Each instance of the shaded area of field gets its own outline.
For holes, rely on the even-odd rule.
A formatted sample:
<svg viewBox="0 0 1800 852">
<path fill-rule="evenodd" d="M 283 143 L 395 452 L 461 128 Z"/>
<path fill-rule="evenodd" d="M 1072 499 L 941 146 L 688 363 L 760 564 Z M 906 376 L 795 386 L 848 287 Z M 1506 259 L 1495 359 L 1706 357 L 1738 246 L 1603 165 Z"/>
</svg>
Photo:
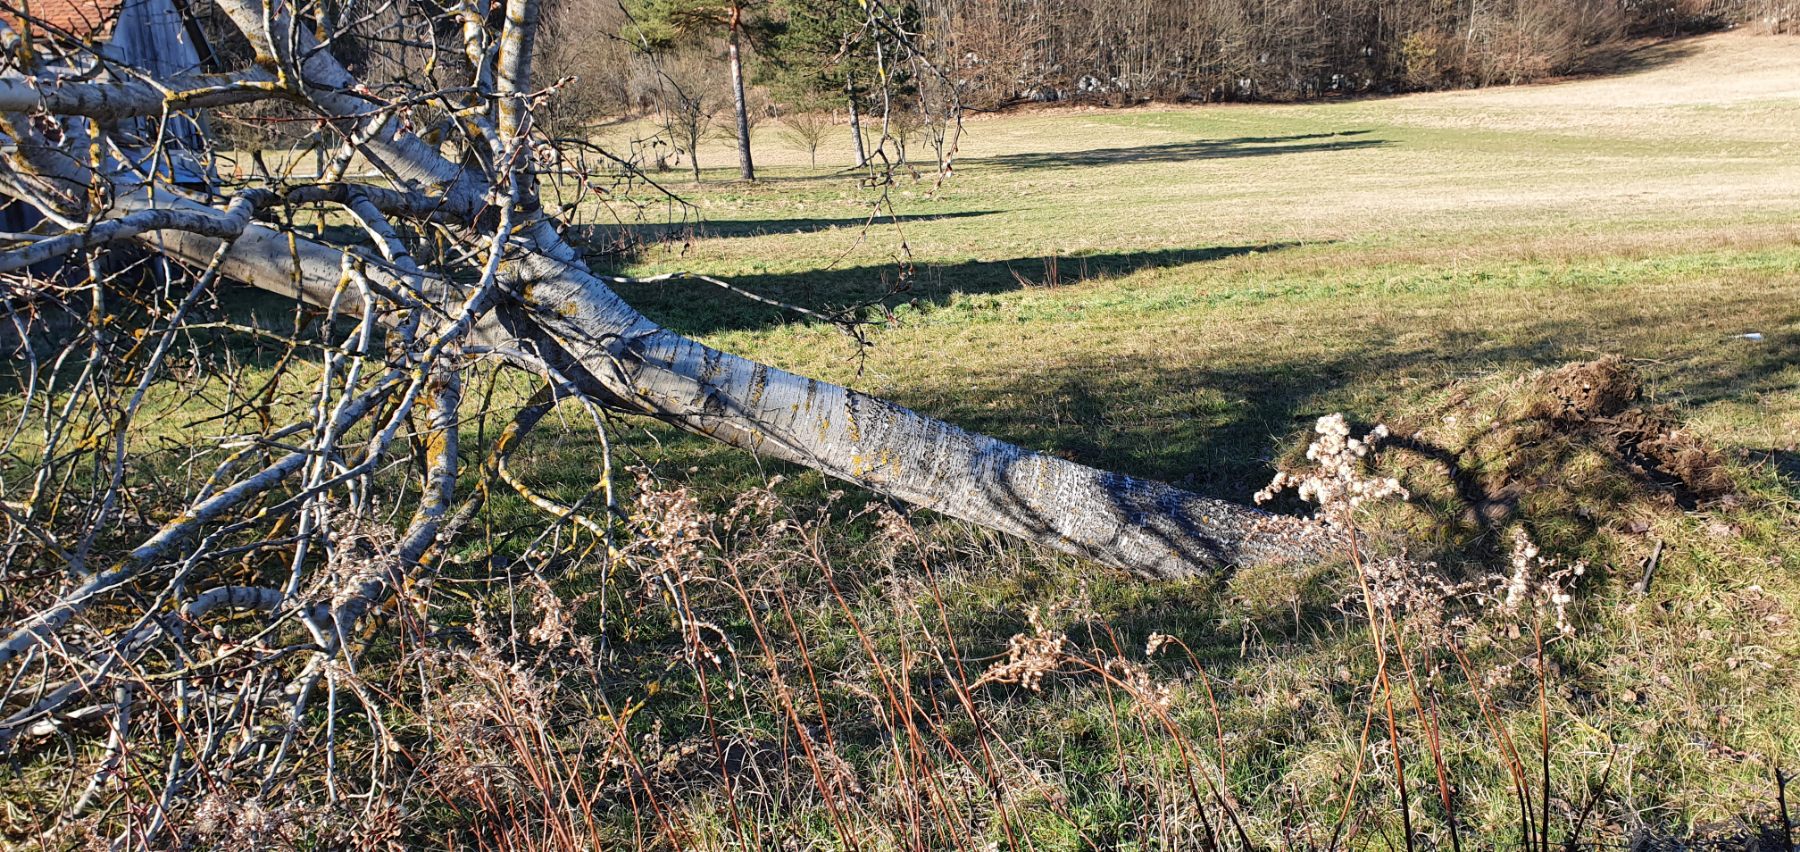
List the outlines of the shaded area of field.
<svg viewBox="0 0 1800 852">
<path fill-rule="evenodd" d="M 1267 244 L 1086 254 L 1064 257 L 1053 255 L 955 264 L 921 263 L 909 267 L 886 264 L 833 267 L 795 273 L 732 276 L 733 285 L 787 302 L 836 310 L 866 304 L 902 305 L 914 310 L 947 305 L 960 296 L 1001 293 L 1013 290 L 1061 287 L 1134 274 L 1292 248 L 1294 244 Z M 794 320 L 792 315 L 775 308 L 727 295 L 702 282 L 676 281 L 643 285 L 622 285 L 620 291 L 649 316 L 685 334 L 708 334 L 731 330 L 748 330 Z"/>
<path fill-rule="evenodd" d="M 740 219 L 736 218 L 698 221 L 689 223 L 647 224 L 595 227 L 608 239 L 624 239 L 630 243 L 687 239 L 759 237 L 849 229 L 860 231 L 955 219 L 993 215 L 998 211 L 970 211 L 894 215 L 876 212 L 860 217 Z"/>
<path fill-rule="evenodd" d="M 1390 144 L 1379 138 L 1355 138 L 1370 134 L 1370 130 L 1347 130 L 1289 135 L 1198 140 L 1127 147 L 1100 148 L 1062 153 L 1016 153 L 974 158 L 972 164 L 1018 169 L 1067 168 L 1127 164 L 1180 163 L 1192 160 L 1257 157 L 1364 149 Z"/>
<path fill-rule="evenodd" d="M 1241 501 L 1296 456 L 1311 421 L 1332 411 L 1405 429 L 1411 449 L 1392 455 L 1422 496 L 1386 521 L 1414 549 L 1479 578 L 1505 562 L 1512 539 L 1483 519 L 1525 524 L 1545 545 L 1592 561 L 1578 636 L 1555 646 L 1559 808 L 1599 781 L 1605 755 L 1621 755 L 1597 837 L 1628 844 L 1771 836 L 1769 765 L 1800 766 L 1794 617 L 1800 612 L 1800 561 L 1782 542 L 1800 486 L 1793 459 L 1800 421 L 1800 154 L 1787 139 L 1800 96 L 1782 70 L 1800 66 L 1800 40 L 1723 37 L 1650 48 L 1619 76 L 1548 86 L 1306 105 L 1109 111 L 1065 109 L 970 121 L 956 178 L 937 188 L 903 179 L 886 197 L 909 221 L 889 232 L 838 229 L 699 241 L 678 255 L 651 247 L 630 266 L 641 273 L 690 268 L 816 308 L 882 298 L 910 263 L 913 289 L 884 299 L 899 322 L 873 330 L 873 347 L 859 354 L 833 330 L 688 289 L 636 289 L 630 295 L 658 318 L 738 352 L 849 384 L 1036 449 Z M 1172 659 L 1162 673 L 1189 686 L 1208 676 L 1222 706 L 1229 777 L 1241 792 L 1327 789 L 1355 756 L 1366 691 L 1341 671 L 1367 672 L 1367 648 L 1343 618 L 1343 574 L 1246 576 L 1152 588 L 1049 556 L 968 544 L 961 526 L 915 518 L 960 554 L 947 628 L 972 659 L 993 660 L 1026 625 L 1024 611 L 1081 598 L 1093 609 L 1067 623 L 1068 636 L 1131 649 L 1156 632 L 1181 635 L 1207 673 Z M 1668 405 L 1682 427 L 1730 459 L 1734 501 L 1683 508 L 1664 482 L 1618 471 L 1578 441 L 1508 426 L 1566 469 L 1507 468 L 1479 431 L 1444 437 L 1512 396 L 1531 371 L 1618 354 L 1646 379 L 1647 405 Z M 1008 742 L 1039 758 L 1068 808 L 1042 823 L 1067 833 L 1132 809 L 1087 787 L 1131 753 L 1105 724 L 1110 698 L 1073 683 L 1041 696 L 1018 690 L 986 696 Z M 709 219 L 856 218 L 871 198 L 800 169 L 805 181 L 771 188 L 718 183 L 695 193 Z M 654 428 L 628 445 L 718 499 L 785 469 Z M 883 589 L 913 581 L 890 568 L 845 565 L 858 616 L 907 636 Z M 1476 772 L 1463 789 L 1489 836 L 1513 837 L 1506 780 Z M 1464 715 L 1462 767 L 1488 766 L 1476 716 Z M 815 500 L 834 485 L 801 475 L 781 486 L 795 501 Z M 1647 604 L 1631 590 L 1656 550 L 1656 591 Z M 1187 708 L 1191 735 L 1207 741 L 1215 723 L 1198 704 Z M 1256 817 L 1273 838 L 1281 797 L 1263 797 Z M 851 527 L 846 553 L 880 538 L 875 529 Z M 815 662 L 851 670 L 867 663 L 848 651 Z M 875 750 L 883 731 L 858 728 L 844 735 Z M 924 703 L 954 701 L 937 683 L 919 686 Z M 935 221 L 927 211 L 981 213 Z M 1447 465 L 1466 482 L 1433 479 Z M 1513 711 L 1535 713 L 1523 692 Z"/>
</svg>

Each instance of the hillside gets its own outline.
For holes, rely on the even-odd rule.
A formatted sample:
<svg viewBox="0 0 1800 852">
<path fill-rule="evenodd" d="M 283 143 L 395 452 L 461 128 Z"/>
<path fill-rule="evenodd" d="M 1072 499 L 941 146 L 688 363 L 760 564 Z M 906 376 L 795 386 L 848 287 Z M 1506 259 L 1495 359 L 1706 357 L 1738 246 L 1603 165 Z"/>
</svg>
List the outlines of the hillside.
<svg viewBox="0 0 1800 852">
<path fill-rule="evenodd" d="M 1612 75 L 1525 86 L 1282 104 L 1037 109 L 969 117 L 952 177 L 897 170 L 890 184 L 851 169 L 841 126 L 816 166 L 769 121 L 754 131 L 761 180 L 740 183 L 726 142 L 702 150 L 699 183 L 678 162 L 652 186 L 543 177 L 548 207 L 588 239 L 595 270 L 642 278 L 681 271 L 717 276 L 742 293 L 690 279 L 619 282 L 618 293 L 666 326 L 728 351 L 859 390 L 1035 450 L 1246 504 L 1272 482 L 1375 495 L 1330 503 L 1332 556 L 1156 582 L 996 534 L 645 418 L 559 400 L 523 439 L 514 419 L 546 377 L 469 359 L 460 399 L 434 379 L 431 417 L 379 413 L 305 467 L 335 537 L 309 555 L 305 527 L 246 510 L 256 542 L 230 539 L 95 605 L 64 632 L 145 669 L 110 673 L 109 706 L 25 731 L 0 788 L 0 842 L 16 848 L 154 847 L 815 850 L 1770 849 L 1790 847 L 1800 740 L 1800 38 L 1728 33 L 1641 47 Z M 279 422 L 331 423 L 328 390 L 380 380 L 395 399 L 435 375 L 363 364 L 372 338 L 262 292 L 193 286 L 193 326 L 170 333 L 168 378 L 145 384 L 131 431 L 98 403 L 80 445 L 112 457 L 132 535 L 189 510 L 242 455 L 293 456 Z M 420 469 L 390 460 L 338 493 L 325 490 L 360 451 L 369 423 L 464 473 L 425 481 L 484 496 L 456 535 L 419 537 L 421 571 L 402 582 L 386 550 L 420 499 Z M 21 360 L 0 401 L 17 426 L 0 460 L 8 484 L 36 475 L 59 391 Z M 312 559 L 304 593 L 331 604 L 353 583 L 395 586 L 360 629 L 332 634 L 273 592 Z M 47 536 L 5 604 L 72 582 Z M 596 131 L 612 151 L 648 151 L 643 122 Z M 365 229 L 305 208 L 303 227 L 357 243 Z M 71 348 L 70 365 L 107 346 L 140 353 L 148 334 Z M 1284 487 L 1266 506 L 1296 516 L 1322 510 Z M 858 318 L 858 338 L 780 302 Z M 346 261 L 337 297 L 375 304 Z M 183 601 L 214 584 L 219 611 L 190 616 Z M 52 691 L 21 674 L 15 705 Z M 911 139 L 912 161 L 931 163 L 928 140 Z M 858 463 L 932 465 L 926 454 Z M 133 388 L 124 370 L 93 386 Z"/>
</svg>

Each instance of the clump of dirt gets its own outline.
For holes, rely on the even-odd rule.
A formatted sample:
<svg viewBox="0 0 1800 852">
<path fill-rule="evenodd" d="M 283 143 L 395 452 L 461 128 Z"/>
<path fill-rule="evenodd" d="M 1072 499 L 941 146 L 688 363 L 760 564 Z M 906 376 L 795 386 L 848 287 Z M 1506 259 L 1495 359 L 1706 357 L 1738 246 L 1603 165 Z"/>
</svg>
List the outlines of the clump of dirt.
<svg viewBox="0 0 1800 852">
<path fill-rule="evenodd" d="M 1732 493 L 1733 484 L 1725 469 L 1724 459 L 1717 449 L 1707 445 L 1694 435 L 1672 424 L 1661 409 L 1629 411 L 1620 416 L 1618 425 L 1614 432 L 1621 457 L 1636 461 L 1652 475 L 1672 477 L 1680 499 L 1685 503 L 1700 503 L 1720 499 Z"/>
<path fill-rule="evenodd" d="M 1634 370 L 1619 357 L 1610 356 L 1599 360 L 1567 364 L 1542 376 L 1536 383 L 1539 397 L 1529 403 L 1525 416 L 1564 421 L 1589 421 L 1619 414 L 1639 401 L 1642 395 L 1642 385 Z"/>
<path fill-rule="evenodd" d="M 1636 475 L 1673 489 L 1678 502 L 1687 507 L 1723 497 L 1733 489 L 1722 454 L 1681 428 L 1668 406 L 1642 406 L 1642 382 L 1634 370 L 1616 355 L 1598 360 L 1568 364 L 1542 376 L 1536 383 L 1536 398 L 1528 403 L 1525 416 L 1549 421 L 1562 431 L 1595 442 Z"/>
<path fill-rule="evenodd" d="M 1690 509 L 1726 499 L 1735 489 L 1723 454 L 1683 428 L 1673 409 L 1646 401 L 1643 380 L 1627 361 L 1612 357 L 1569 364 L 1535 376 L 1462 383 L 1445 389 L 1439 403 L 1415 416 L 1394 421 L 1391 459 L 1413 492 L 1420 530 L 1470 542 L 1519 518 L 1577 535 L 1603 528 L 1640 528 L 1650 513 L 1677 508 Z"/>
</svg>

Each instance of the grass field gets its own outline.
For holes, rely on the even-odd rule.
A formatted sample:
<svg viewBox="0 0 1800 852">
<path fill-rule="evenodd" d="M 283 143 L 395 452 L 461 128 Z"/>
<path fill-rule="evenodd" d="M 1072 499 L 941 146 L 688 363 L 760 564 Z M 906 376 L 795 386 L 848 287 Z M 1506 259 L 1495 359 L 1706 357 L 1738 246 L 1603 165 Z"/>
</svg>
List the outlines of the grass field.
<svg viewBox="0 0 1800 852">
<path fill-rule="evenodd" d="M 796 167 L 771 130 L 759 142 L 765 180 L 754 186 L 727 182 L 723 167 L 699 187 L 674 183 L 705 218 L 692 245 L 651 249 L 629 272 L 697 271 L 724 276 L 743 287 L 811 307 L 841 306 L 880 296 L 898 278 L 903 244 L 914 267 L 895 314 L 860 363 L 840 334 L 692 284 L 654 286 L 631 294 L 655 318 L 737 352 L 888 395 L 928 412 L 1102 465 L 1189 483 L 1221 496 L 1244 497 L 1266 476 L 1269 447 L 1328 410 L 1374 419 L 1404 411 L 1409 399 L 1454 379 L 1610 354 L 1639 359 L 1661 397 L 1684 404 L 1692 425 L 1731 449 L 1780 450 L 1796 436 L 1792 323 L 1800 202 L 1800 48 L 1791 40 L 1722 36 L 1652 49 L 1652 69 L 1619 79 L 1315 105 L 1059 111 L 971 119 L 954 178 L 933 194 L 930 181 L 895 188 L 892 222 L 850 178 Z M 730 163 L 723 147 L 702 162 Z"/>
<path fill-rule="evenodd" d="M 658 321 L 735 353 L 854 387 L 1025 446 L 1242 502 L 1300 457 L 1315 420 L 1340 411 L 1359 429 L 1389 423 L 1399 440 L 1373 466 L 1404 481 L 1414 499 L 1373 509 L 1362 526 L 1373 552 L 1412 559 L 1383 591 L 1403 602 L 1378 619 L 1349 564 L 1290 566 L 1153 584 L 922 513 L 901 519 L 871 495 L 658 426 L 623 420 L 610 430 L 617 466 L 649 465 L 643 482 L 614 469 L 643 519 L 631 566 L 674 564 L 679 614 L 645 573 L 602 588 L 602 559 L 516 571 L 497 562 L 455 562 L 419 601 L 436 642 L 479 646 L 474 657 L 414 663 L 377 642 L 358 665 L 385 690 L 412 774 L 399 794 L 409 835 L 425 848 L 580 838 L 602 847 L 1041 850 L 1214 848 L 1219 835 L 1267 848 L 1411 848 L 1512 848 L 1638 848 L 1779 838 L 1778 775 L 1800 765 L 1800 115 L 1800 38 L 1727 34 L 1644 47 L 1622 75 L 1537 86 L 1305 104 L 1043 110 L 969 117 L 953 177 L 866 188 L 831 148 L 814 168 L 768 124 L 756 132 L 760 182 L 740 183 L 723 142 L 701 153 L 706 180 L 695 186 L 681 167 L 657 177 L 692 205 L 690 237 L 644 194 L 583 212 L 635 249 L 614 257 L 617 273 L 700 272 L 814 310 L 883 300 L 863 351 L 836 330 L 696 283 L 627 286 L 624 294 Z M 1728 488 L 1697 496 L 1631 465 L 1604 423 L 1577 428 L 1536 412 L 1541 371 L 1613 355 L 1642 378 L 1645 401 L 1722 464 Z M 522 478 L 563 501 L 592 494 L 601 462 L 586 416 L 571 407 L 527 440 L 514 465 Z M 1567 566 L 1586 559 L 1559 634 L 1553 609 L 1500 605 L 1520 531 Z M 142 438 L 179 467 L 207 396 L 170 393 Z M 538 533 L 547 521 L 503 494 L 489 503 L 489 541 Z M 8 801 L 67 781 L 45 757 L 0 782 Z M 1050 646 L 1035 690 L 1003 667 Z M 464 448 L 472 468 L 490 434 L 485 419 Z"/>
<path fill-rule="evenodd" d="M 1690 414 L 1730 445 L 1767 450 L 1795 428 L 1791 403 L 1755 395 L 1792 384 L 1786 336 L 1800 205 L 1800 82 L 1793 41 L 1725 36 L 1662 49 L 1671 64 L 1622 79 L 1318 105 L 1060 111 L 970 120 L 955 178 L 933 195 L 928 181 L 893 191 L 898 225 L 877 218 L 851 180 L 787 166 L 797 156 L 764 142 L 762 184 L 678 185 L 704 216 L 703 237 L 683 251 L 651 250 L 633 272 L 688 270 L 722 275 L 747 288 L 813 307 L 849 304 L 882 294 L 903 240 L 915 268 L 895 326 L 881 330 L 858 378 L 832 330 L 785 321 L 774 312 L 684 285 L 632 294 L 656 318 L 745 354 L 890 394 L 927 411 L 1091 460 L 1241 496 L 1267 470 L 1253 458 L 1312 416 L 1338 407 L 1377 417 L 1401 389 L 1478 372 L 1536 366 L 1607 352 L 1646 360 L 1660 391 L 1696 405 Z M 1680 97 L 1682 80 L 1706 79 L 1692 98 Z M 1766 333 L 1760 347 L 1734 340 L 1750 330 Z M 1761 85 L 1771 69 L 1788 87 Z M 726 166 L 724 149 L 702 160 Z"/>
<path fill-rule="evenodd" d="M 1567 827 L 1595 791 L 1582 842 L 1747 833 L 1740 820 L 1771 826 L 1776 768 L 1800 766 L 1800 640 L 1792 627 L 1799 601 L 1800 364 L 1800 40 L 1722 35 L 1644 49 L 1641 69 L 1616 77 L 1532 87 L 1287 106 L 1051 110 L 970 118 L 953 179 L 901 181 L 877 216 L 873 193 L 759 130 L 760 183 L 733 183 L 728 149 L 705 151 L 706 183 L 668 176 L 704 220 L 691 243 L 647 248 L 625 272 L 699 271 L 814 309 L 879 298 L 910 264 L 906 290 L 862 357 L 837 331 L 691 284 L 636 287 L 628 294 L 653 317 L 731 351 L 884 395 L 956 423 L 1087 462 L 1245 501 L 1301 443 L 1314 418 L 1333 411 L 1447 437 L 1460 399 L 1498 411 L 1525 373 L 1615 354 L 1643 375 L 1649 396 L 1727 457 L 1741 498 L 1685 510 L 1628 490 L 1582 490 L 1589 474 L 1578 458 L 1543 474 L 1518 518 L 1554 551 L 1595 561 L 1575 604 L 1578 633 L 1551 646 L 1552 824 Z M 1195 666 L 1154 663 L 1177 691 L 1175 717 L 1240 799 L 1251 834 L 1269 844 L 1323 843 L 1358 751 L 1372 663 L 1364 628 L 1330 607 L 1342 576 L 1247 576 L 1154 586 L 919 517 L 928 534 L 950 542 L 941 612 L 972 668 L 995 660 L 1032 606 L 1062 612 L 1054 628 L 1137 659 L 1152 630 L 1183 638 L 1209 673 L 1220 716 L 1207 710 Z M 1143 843 L 1123 826 L 1145 818 L 1126 765 L 1168 759 L 1152 731 L 1118 738 L 1110 688 L 1076 679 L 979 697 L 1030 778 L 1013 814 L 1036 848 Z M 858 620 L 902 658 L 924 590 L 904 567 L 838 604 L 800 579 L 801 641 L 845 714 L 872 677 L 845 622 Z M 1471 693 L 1444 686 L 1442 713 L 1468 831 L 1503 847 L 1521 842 L 1517 801 Z M 625 442 L 715 504 L 776 469 L 675 434 L 652 432 Z M 1505 561 L 1503 530 L 1461 530 L 1429 511 L 1380 516 L 1415 551 L 1477 574 Z M 1369 820 L 1354 845 L 1398 844 L 1391 767 L 1368 794 L 1389 813 Z M 1504 691 L 1494 708 L 1519 739 L 1535 743 L 1538 706 L 1531 689 Z M 856 724 L 850 762 L 871 786 L 883 770 L 881 722 Z M 832 528 L 847 563 L 876 576 L 866 520 Z M 1406 732 L 1415 810 L 1436 808 L 1419 729 Z M 591 460 L 574 451 L 540 457 L 539 480 L 575 479 Z M 968 819 L 1005 846 L 1006 807 L 974 797 Z M 1630 592 L 1656 540 L 1664 543 L 1651 596 Z M 718 802 L 696 793 L 685 805 L 699 822 L 730 822 Z M 803 474 L 780 492 L 806 504 L 823 486 Z M 671 695 L 651 704 L 675 719 L 692 710 Z M 1442 809 L 1421 833 L 1444 846 Z M 1371 767 L 1387 753 L 1364 741 Z M 814 830 L 830 810 L 813 802 Z"/>
</svg>

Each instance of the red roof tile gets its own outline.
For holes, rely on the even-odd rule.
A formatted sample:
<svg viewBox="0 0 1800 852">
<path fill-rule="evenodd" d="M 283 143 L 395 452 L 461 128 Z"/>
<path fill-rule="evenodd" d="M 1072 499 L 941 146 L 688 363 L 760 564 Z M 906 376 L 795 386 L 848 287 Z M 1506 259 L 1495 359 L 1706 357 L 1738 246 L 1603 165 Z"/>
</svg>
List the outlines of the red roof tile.
<svg viewBox="0 0 1800 852">
<path fill-rule="evenodd" d="M 106 32 L 117 19 L 124 0 L 0 0 L 0 18 L 16 31 L 21 31 L 20 13 L 26 13 L 36 21 L 80 38 L 100 35 Z M 41 33 L 43 27 L 33 27 Z"/>
</svg>

